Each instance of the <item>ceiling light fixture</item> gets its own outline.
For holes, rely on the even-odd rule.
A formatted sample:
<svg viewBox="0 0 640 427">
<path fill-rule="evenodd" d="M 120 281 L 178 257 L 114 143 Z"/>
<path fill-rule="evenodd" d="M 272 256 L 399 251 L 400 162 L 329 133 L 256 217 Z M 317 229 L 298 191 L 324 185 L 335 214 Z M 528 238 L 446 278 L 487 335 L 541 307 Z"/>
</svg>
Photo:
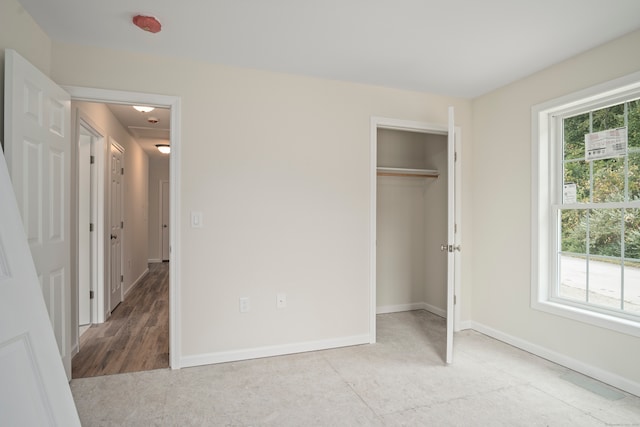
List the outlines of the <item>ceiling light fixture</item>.
<svg viewBox="0 0 640 427">
<path fill-rule="evenodd" d="M 133 106 L 134 109 L 138 111 L 143 113 L 147 113 L 152 111 L 156 108 L 148 106 L 147 106 Z"/>
<path fill-rule="evenodd" d="M 157 33 L 161 31 L 161 25 L 159 21 L 155 17 L 139 15 L 135 15 L 132 20 L 135 25 L 145 31 L 153 33 Z"/>
<path fill-rule="evenodd" d="M 170 152 L 170 146 L 167 144 L 157 144 L 155 145 L 160 152 L 164 154 L 169 154 Z"/>
</svg>

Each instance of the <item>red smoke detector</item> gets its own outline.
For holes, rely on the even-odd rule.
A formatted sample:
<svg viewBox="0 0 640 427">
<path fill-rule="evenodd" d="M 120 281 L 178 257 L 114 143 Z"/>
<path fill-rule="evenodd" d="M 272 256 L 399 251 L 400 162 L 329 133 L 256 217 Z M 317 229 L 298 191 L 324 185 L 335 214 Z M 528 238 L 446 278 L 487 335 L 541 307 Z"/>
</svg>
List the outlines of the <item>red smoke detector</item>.
<svg viewBox="0 0 640 427">
<path fill-rule="evenodd" d="M 155 17 L 139 15 L 133 16 L 133 23 L 140 28 L 145 31 L 153 33 L 158 33 L 161 29 L 161 25 L 159 21 Z"/>
</svg>

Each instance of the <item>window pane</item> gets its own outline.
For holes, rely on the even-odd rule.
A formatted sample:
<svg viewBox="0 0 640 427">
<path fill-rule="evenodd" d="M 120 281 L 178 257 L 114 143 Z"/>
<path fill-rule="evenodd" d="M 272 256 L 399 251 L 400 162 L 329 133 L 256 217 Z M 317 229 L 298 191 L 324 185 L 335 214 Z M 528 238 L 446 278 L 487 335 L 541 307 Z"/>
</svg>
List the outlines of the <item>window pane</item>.
<svg viewBox="0 0 640 427">
<path fill-rule="evenodd" d="M 624 157 L 619 158 L 597 160 L 593 161 L 593 203 L 612 202 L 617 202 L 624 201 L 624 187 L 625 183 L 624 174 Z"/>
<path fill-rule="evenodd" d="M 588 203 L 590 194 L 590 178 L 589 165 L 586 161 L 582 160 L 580 161 L 574 161 L 565 163 L 564 172 L 564 184 L 576 184 L 576 201 L 579 203 Z"/>
<path fill-rule="evenodd" d="M 640 200 L 640 152 L 635 153 L 630 153 L 628 157 L 628 184 L 629 188 L 628 191 L 630 201 L 636 200 Z"/>
<path fill-rule="evenodd" d="M 628 103 L 628 145 L 630 148 L 634 147 L 636 148 L 640 147 L 640 100 L 636 100 Z"/>
<path fill-rule="evenodd" d="M 561 234 L 562 238 L 561 247 L 561 251 L 582 254 L 586 254 L 586 238 L 587 210 L 563 210 L 561 213 Z"/>
<path fill-rule="evenodd" d="M 560 269 L 560 285 L 558 291 L 559 297 L 581 302 L 587 302 L 586 293 L 586 259 L 564 255 L 560 255 L 559 259 Z"/>
<path fill-rule="evenodd" d="M 624 222 L 625 220 L 625 258 L 639 261 L 636 267 L 640 267 L 640 209 L 627 209 L 625 212 Z M 638 280 L 640 283 L 640 276 Z"/>
<path fill-rule="evenodd" d="M 585 159 L 585 142 L 584 138 L 585 134 L 589 133 L 589 114 L 587 113 L 581 115 L 564 119 L 564 156 L 565 160 L 574 159 Z"/>
<path fill-rule="evenodd" d="M 593 209 L 589 211 L 589 232 L 590 254 L 617 257 L 621 257 L 622 212 L 623 214 L 623 209 Z"/>
<path fill-rule="evenodd" d="M 597 132 L 605 130 L 612 129 L 624 126 L 624 104 L 620 104 L 594 111 L 593 112 L 593 119 L 592 132 Z"/>
<path fill-rule="evenodd" d="M 590 259 L 588 267 L 589 285 L 589 302 L 598 305 L 610 308 L 619 309 L 622 307 L 621 300 L 622 271 L 621 262 L 616 263 Z"/>
</svg>

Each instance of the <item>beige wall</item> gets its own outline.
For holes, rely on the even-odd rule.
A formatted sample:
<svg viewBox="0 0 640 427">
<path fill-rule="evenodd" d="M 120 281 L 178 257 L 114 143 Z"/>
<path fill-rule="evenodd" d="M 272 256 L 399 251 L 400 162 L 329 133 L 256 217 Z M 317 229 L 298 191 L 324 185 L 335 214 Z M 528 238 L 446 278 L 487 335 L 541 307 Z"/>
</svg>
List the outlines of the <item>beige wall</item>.
<svg viewBox="0 0 640 427">
<path fill-rule="evenodd" d="M 169 156 L 163 155 L 162 157 L 156 156 L 149 157 L 149 187 L 148 202 L 149 212 L 148 216 L 149 220 L 148 241 L 148 254 L 149 260 L 157 262 L 162 260 L 161 240 L 160 235 L 161 231 L 160 212 L 160 180 L 169 180 Z M 167 143 L 167 141 L 159 141 L 156 143 Z"/>
<path fill-rule="evenodd" d="M 427 304 L 429 309 L 439 314 L 446 313 L 447 260 L 446 254 L 440 251 L 440 245 L 447 240 L 447 139 L 443 136 L 393 130 L 379 129 L 378 134 L 378 166 L 434 169 L 440 171 L 441 176 L 436 178 L 378 177 L 377 206 L 377 304 L 381 311 L 390 311 L 395 306 L 401 306 Z"/>
<path fill-rule="evenodd" d="M 0 5 L 0 100 L 4 100 L 4 50 L 8 48 L 16 51 L 47 75 L 49 75 L 51 54 L 51 41 L 48 37 L 16 0 L 1 0 Z M 4 102 L 0 102 L 0 140 L 4 142 Z"/>
<path fill-rule="evenodd" d="M 447 124 L 447 105 L 458 107 L 457 123 L 464 128 L 470 127 L 470 101 L 392 89 L 235 68 L 63 44 L 53 45 L 52 76 L 63 84 L 176 95 L 182 98 L 181 164 L 181 254 L 181 313 L 182 355 L 193 356 L 260 347 L 356 337 L 369 333 L 369 212 L 370 192 L 369 173 L 370 119 L 372 115 Z M 203 211 L 204 228 L 198 229 L 189 227 L 190 211 Z M 275 302 L 278 291 L 288 293 L 288 308 L 277 311 Z M 239 314 L 238 301 L 241 296 L 251 298 L 251 313 Z"/>
<path fill-rule="evenodd" d="M 637 363 L 637 356 L 640 352 L 640 339 L 530 309 L 531 242 L 531 106 L 570 93 L 574 91 L 640 70 L 640 31 L 583 54 L 477 99 L 473 103 L 473 124 L 474 148 L 472 158 L 473 166 L 472 237 L 474 245 L 472 268 L 474 279 L 472 317 L 474 321 L 504 333 L 586 364 L 611 372 L 640 384 L 640 370 Z"/>
</svg>

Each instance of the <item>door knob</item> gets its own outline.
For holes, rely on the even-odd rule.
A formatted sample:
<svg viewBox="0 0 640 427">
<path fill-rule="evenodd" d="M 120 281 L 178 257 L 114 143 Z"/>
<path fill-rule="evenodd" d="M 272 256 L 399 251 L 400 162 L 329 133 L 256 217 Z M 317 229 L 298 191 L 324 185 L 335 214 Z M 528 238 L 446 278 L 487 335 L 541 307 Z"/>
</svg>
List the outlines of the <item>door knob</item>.
<svg viewBox="0 0 640 427">
<path fill-rule="evenodd" d="M 112 240 L 117 238 L 117 236 L 112 234 L 111 233 L 111 238 Z"/>
<path fill-rule="evenodd" d="M 163 228 L 167 228 L 168 227 L 165 223 L 163 226 Z"/>
</svg>

